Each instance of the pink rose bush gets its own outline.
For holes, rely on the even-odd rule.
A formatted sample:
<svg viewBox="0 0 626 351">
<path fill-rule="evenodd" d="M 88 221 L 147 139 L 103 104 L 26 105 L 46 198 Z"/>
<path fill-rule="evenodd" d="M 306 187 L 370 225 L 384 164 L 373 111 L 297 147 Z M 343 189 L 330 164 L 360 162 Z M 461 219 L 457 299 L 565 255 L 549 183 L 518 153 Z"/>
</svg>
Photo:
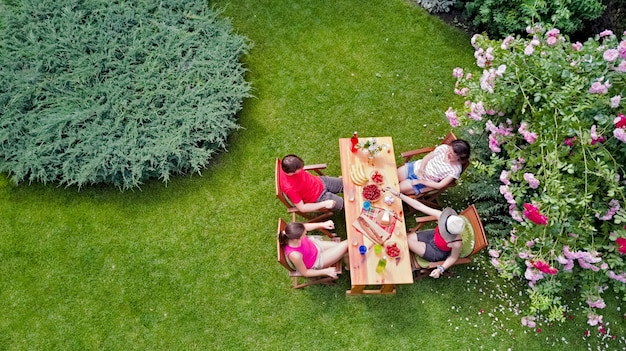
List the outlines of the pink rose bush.
<svg viewBox="0 0 626 351">
<path fill-rule="evenodd" d="M 498 187 L 501 202 L 508 211 L 510 233 L 501 240 L 491 240 L 490 261 L 503 277 L 522 279 L 528 283 L 532 315 L 522 317 L 522 325 L 534 326 L 534 319 L 545 312 L 549 320 L 563 320 L 565 291 L 578 290 L 590 325 L 602 325 L 602 310 L 608 308 L 601 294 L 609 288 L 624 296 L 626 292 L 626 211 L 623 205 L 626 201 L 626 103 L 622 96 L 626 90 L 626 38 L 621 39 L 609 30 L 587 41 L 571 43 L 556 29 L 536 25 L 527 28 L 528 38 L 509 36 L 503 40 L 493 40 L 478 34 L 473 36 L 471 42 L 475 50 L 476 68 L 454 69 L 455 92 L 463 91 L 466 104 L 448 109 L 445 114 L 456 132 L 474 143 L 479 151 L 467 173 L 491 177 L 493 186 Z"/>
</svg>

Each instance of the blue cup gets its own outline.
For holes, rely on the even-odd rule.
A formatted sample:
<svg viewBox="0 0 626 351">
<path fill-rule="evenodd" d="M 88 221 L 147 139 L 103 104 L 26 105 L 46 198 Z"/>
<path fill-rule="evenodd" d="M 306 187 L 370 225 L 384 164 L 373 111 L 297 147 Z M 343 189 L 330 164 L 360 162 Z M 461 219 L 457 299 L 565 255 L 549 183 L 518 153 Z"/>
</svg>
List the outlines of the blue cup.
<svg viewBox="0 0 626 351">
<path fill-rule="evenodd" d="M 361 253 L 362 255 L 366 253 L 367 251 L 367 247 L 364 245 L 360 245 L 359 248 L 360 255 Z"/>
<path fill-rule="evenodd" d="M 365 211 L 369 211 L 371 207 L 371 205 L 370 201 L 367 201 L 367 200 L 363 202 L 363 208 Z"/>
</svg>

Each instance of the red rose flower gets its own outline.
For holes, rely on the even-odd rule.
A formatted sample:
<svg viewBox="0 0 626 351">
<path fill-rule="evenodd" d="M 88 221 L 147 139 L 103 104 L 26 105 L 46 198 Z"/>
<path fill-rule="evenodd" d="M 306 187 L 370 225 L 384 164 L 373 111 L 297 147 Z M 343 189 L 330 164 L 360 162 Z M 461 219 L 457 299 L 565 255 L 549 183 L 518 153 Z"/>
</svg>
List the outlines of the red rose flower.
<svg viewBox="0 0 626 351">
<path fill-rule="evenodd" d="M 626 254 L 626 238 L 621 237 L 616 239 L 616 243 L 618 246 L 618 250 L 620 254 Z"/>
<path fill-rule="evenodd" d="M 551 267 L 546 263 L 542 261 L 531 261 L 534 267 L 541 271 L 541 272 L 552 275 L 558 273 L 558 269 Z"/>
<path fill-rule="evenodd" d="M 615 126 L 617 128 L 622 128 L 626 127 L 626 117 L 624 114 L 620 113 L 617 117 L 616 119 Z"/>
<path fill-rule="evenodd" d="M 524 207 L 525 209 L 523 213 L 525 217 L 527 217 L 529 220 L 538 225 L 546 225 L 548 220 L 548 218 L 539 212 L 538 208 L 532 204 L 526 203 L 525 202 Z"/>
</svg>

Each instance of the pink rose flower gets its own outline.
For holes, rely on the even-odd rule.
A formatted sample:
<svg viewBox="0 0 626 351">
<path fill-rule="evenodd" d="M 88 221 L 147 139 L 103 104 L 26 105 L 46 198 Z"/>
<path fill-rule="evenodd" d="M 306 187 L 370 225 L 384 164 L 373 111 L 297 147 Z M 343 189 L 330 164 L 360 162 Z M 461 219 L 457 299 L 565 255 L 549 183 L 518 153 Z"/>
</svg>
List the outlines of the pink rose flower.
<svg viewBox="0 0 626 351">
<path fill-rule="evenodd" d="M 603 57 L 607 62 L 611 62 L 616 60 L 619 56 L 619 51 L 616 49 L 608 49 L 603 53 Z"/>
<path fill-rule="evenodd" d="M 503 40 L 503 41 L 501 45 L 501 49 L 503 50 L 507 50 L 509 47 L 511 43 L 514 39 L 514 37 L 510 35 Z"/>
<path fill-rule="evenodd" d="M 452 127 L 456 127 L 460 125 L 460 123 L 457 116 L 456 111 L 454 111 L 450 106 L 449 108 L 445 114 L 449 122 Z"/>
<path fill-rule="evenodd" d="M 617 95 L 610 99 L 610 105 L 612 108 L 616 108 L 620 106 L 619 105 L 621 101 L 621 95 Z"/>
<path fill-rule="evenodd" d="M 613 35 L 613 32 L 610 30 L 606 30 L 602 31 L 599 35 L 601 37 Z"/>
<path fill-rule="evenodd" d="M 608 81 L 602 84 L 601 80 L 600 80 L 593 83 L 592 84 L 589 90 L 589 93 L 600 94 L 604 94 L 608 92 L 608 88 L 612 86 L 611 85 Z"/>
<path fill-rule="evenodd" d="M 457 78 L 461 78 L 463 75 L 463 69 L 458 67 L 453 69 L 453 76 Z"/>
<path fill-rule="evenodd" d="M 580 51 L 582 49 L 583 45 L 582 43 L 578 42 L 572 44 L 572 50 L 576 51 Z"/>
<path fill-rule="evenodd" d="M 534 51 L 534 46 L 531 44 L 530 44 L 526 46 L 524 50 L 524 54 L 528 56 L 532 55 Z"/>
<path fill-rule="evenodd" d="M 533 189 L 537 189 L 539 187 L 540 183 L 540 181 L 536 179 L 534 175 L 531 173 L 524 173 L 523 178 L 529 183 L 529 187 Z"/>
</svg>

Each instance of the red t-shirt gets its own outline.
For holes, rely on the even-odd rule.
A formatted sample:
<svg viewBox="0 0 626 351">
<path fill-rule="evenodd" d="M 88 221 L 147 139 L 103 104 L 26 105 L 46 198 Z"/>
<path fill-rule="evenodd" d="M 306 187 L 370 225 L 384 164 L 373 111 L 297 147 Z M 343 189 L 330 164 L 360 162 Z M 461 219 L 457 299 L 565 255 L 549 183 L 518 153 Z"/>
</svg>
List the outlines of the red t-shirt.
<svg viewBox="0 0 626 351">
<path fill-rule="evenodd" d="M 285 174 L 281 169 L 280 173 L 281 177 L 281 186 L 282 190 L 295 205 L 301 201 L 305 203 L 315 203 L 322 193 L 324 186 L 322 181 L 319 177 L 312 175 L 306 171 L 302 170 L 290 175 Z"/>
</svg>

